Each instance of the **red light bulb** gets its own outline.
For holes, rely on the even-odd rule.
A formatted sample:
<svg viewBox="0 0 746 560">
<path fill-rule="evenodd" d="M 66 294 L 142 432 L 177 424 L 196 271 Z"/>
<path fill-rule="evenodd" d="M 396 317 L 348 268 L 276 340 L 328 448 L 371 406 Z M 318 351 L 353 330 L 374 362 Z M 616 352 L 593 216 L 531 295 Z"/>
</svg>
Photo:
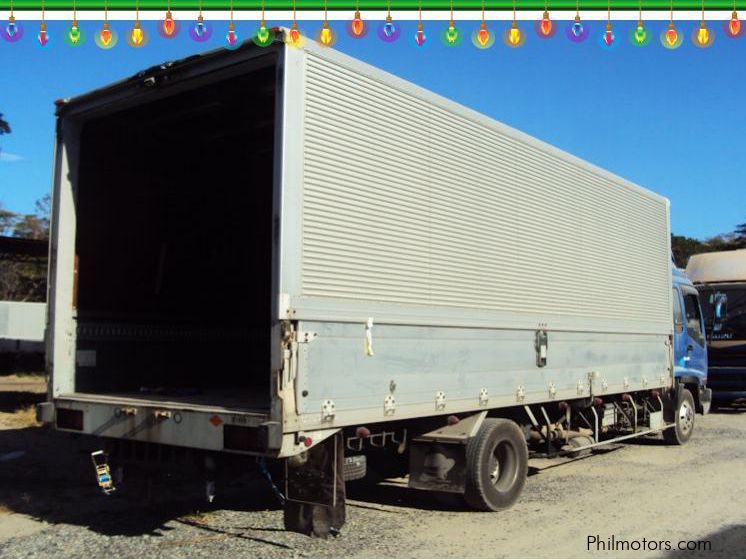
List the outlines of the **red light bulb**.
<svg viewBox="0 0 746 560">
<path fill-rule="evenodd" d="M 356 11 L 353 19 L 351 23 L 351 29 L 354 35 L 360 37 L 363 33 L 365 29 L 365 25 L 361 17 L 359 10 Z"/>
<path fill-rule="evenodd" d="M 738 36 L 741 30 L 741 23 L 739 19 L 736 11 L 732 11 L 732 17 L 729 22 L 728 25 L 729 30 L 732 36 Z"/>
<path fill-rule="evenodd" d="M 235 26 L 232 20 L 229 24 L 229 28 L 228 33 L 226 37 L 227 42 L 229 46 L 235 46 L 237 42 L 237 36 L 235 30 Z"/>
<path fill-rule="evenodd" d="M 605 32 L 603 38 L 604 43 L 608 46 L 612 45 L 615 39 L 615 37 L 613 33 L 612 28 L 611 22 L 607 22 Z"/>
<path fill-rule="evenodd" d="M 544 36 L 549 36 L 551 33 L 553 25 L 551 20 L 550 20 L 548 11 L 545 11 L 542 18 L 540 25 L 540 30 Z"/>
<path fill-rule="evenodd" d="M 103 28 L 100 32 L 100 39 L 102 44 L 107 47 L 109 46 L 112 40 L 112 33 L 109 27 L 109 23 L 105 21 L 103 24 Z"/>
<path fill-rule="evenodd" d="M 301 34 L 297 27 L 297 23 L 294 21 L 289 32 L 289 36 L 291 45 L 295 47 L 299 46 L 301 38 Z"/>
<path fill-rule="evenodd" d="M 670 22 L 668 30 L 666 32 L 666 40 L 670 47 L 675 46 L 678 40 L 678 33 L 675 27 L 673 22 Z"/>
<path fill-rule="evenodd" d="M 168 10 L 165 18 L 162 23 L 162 29 L 164 34 L 168 37 L 172 37 L 175 32 L 175 22 L 173 18 L 170 10 Z"/>
<path fill-rule="evenodd" d="M 486 27 L 486 23 L 483 21 L 480 25 L 480 27 L 477 33 L 477 39 L 480 44 L 485 47 L 489 41 L 490 37 L 490 34 Z"/>
<path fill-rule="evenodd" d="M 420 21 L 418 24 L 417 33 L 416 31 L 415 40 L 416 44 L 421 47 L 425 44 L 426 40 L 426 36 L 423 27 L 423 23 Z"/>
<path fill-rule="evenodd" d="M 46 27 L 46 23 L 42 22 L 40 26 L 40 30 L 37 38 L 39 42 L 42 47 L 44 46 L 48 43 L 49 39 L 47 35 Z"/>
</svg>

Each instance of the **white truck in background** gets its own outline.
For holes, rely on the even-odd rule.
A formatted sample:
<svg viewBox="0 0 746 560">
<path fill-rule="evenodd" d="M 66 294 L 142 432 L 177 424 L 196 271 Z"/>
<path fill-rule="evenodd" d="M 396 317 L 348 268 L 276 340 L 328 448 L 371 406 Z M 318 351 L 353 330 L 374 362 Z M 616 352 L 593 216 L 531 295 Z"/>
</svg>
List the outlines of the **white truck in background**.
<svg viewBox="0 0 746 560">
<path fill-rule="evenodd" d="M 40 418 L 61 430 L 105 437 L 112 463 L 137 446 L 193 450 L 211 464 L 240 456 L 280 460 L 288 528 L 322 534 L 340 527 L 344 519 L 343 457 L 386 455 L 382 467 L 400 466 L 414 488 L 462 493 L 475 509 L 496 511 L 513 505 L 525 484 L 528 456 L 575 455 L 609 443 L 662 431 L 669 442 L 683 444 L 693 432 L 692 395 L 673 381 L 669 203 L 664 198 L 457 104 L 340 53 L 309 43 L 297 49 L 284 44 L 282 29 L 271 46 L 220 50 L 155 67 L 114 85 L 59 103 L 53 212 L 48 337 L 49 401 L 39 407 Z"/>
</svg>

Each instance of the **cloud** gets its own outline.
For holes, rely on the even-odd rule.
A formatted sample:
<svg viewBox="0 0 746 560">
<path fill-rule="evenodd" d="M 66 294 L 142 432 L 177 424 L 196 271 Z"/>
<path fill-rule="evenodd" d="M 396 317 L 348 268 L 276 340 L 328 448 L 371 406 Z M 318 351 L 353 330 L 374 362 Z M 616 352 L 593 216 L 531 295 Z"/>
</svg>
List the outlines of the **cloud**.
<svg viewBox="0 0 746 560">
<path fill-rule="evenodd" d="M 5 162 L 15 162 L 23 160 L 23 156 L 3 151 L 0 151 L 0 161 Z"/>
</svg>

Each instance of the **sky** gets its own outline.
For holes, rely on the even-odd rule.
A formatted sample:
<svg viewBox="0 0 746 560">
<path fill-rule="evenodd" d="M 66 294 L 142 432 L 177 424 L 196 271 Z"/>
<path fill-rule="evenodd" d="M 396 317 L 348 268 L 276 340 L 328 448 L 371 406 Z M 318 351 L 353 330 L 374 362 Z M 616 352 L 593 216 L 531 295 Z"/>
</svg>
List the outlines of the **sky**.
<svg viewBox="0 0 746 560">
<path fill-rule="evenodd" d="M 340 37 L 335 48 L 456 101 L 606 169 L 670 199 L 672 232 L 702 239 L 731 231 L 746 220 L 746 175 L 744 171 L 746 133 L 746 39 L 730 39 L 724 35 L 721 22 L 710 23 L 717 36 L 709 49 L 694 48 L 690 38 L 698 22 L 679 22 L 686 40 L 678 50 L 663 49 L 657 37 L 667 22 L 648 22 L 656 37 L 646 48 L 635 48 L 626 40 L 632 22 L 617 22 L 614 27 L 620 44 L 613 50 L 603 50 L 596 38 L 602 31 L 602 22 L 591 22 L 591 38 L 577 45 L 565 39 L 564 28 L 550 40 L 538 40 L 529 21 L 521 23 L 528 37 L 523 47 L 511 50 L 498 41 L 491 49 L 477 50 L 467 39 L 453 49 L 441 44 L 437 35 L 448 23 L 443 21 L 425 22 L 429 40 L 421 51 L 412 43 L 416 22 L 403 22 L 402 35 L 396 43 L 385 44 L 372 33 L 356 41 L 346 35 L 343 21 L 332 22 Z M 111 22 L 120 35 L 119 45 L 108 51 L 99 49 L 91 39 L 101 23 L 88 20 L 80 23 L 89 36 L 86 43 L 73 49 L 61 41 L 66 22 L 47 22 L 52 41 L 44 50 L 33 40 L 39 23 L 25 21 L 26 35 L 19 43 L 0 42 L 0 108 L 13 132 L 0 138 L 0 203 L 7 209 L 24 213 L 33 212 L 35 202 L 51 188 L 54 129 L 54 100 L 79 94 L 131 75 L 150 66 L 220 46 L 224 34 L 216 32 L 208 43 L 194 43 L 183 28 L 179 36 L 167 41 L 156 34 L 154 20 L 141 24 L 151 35 L 149 44 L 140 50 L 129 47 L 123 39 L 131 22 Z M 237 22 L 238 33 L 249 36 L 256 27 L 255 22 Z M 321 26 L 318 22 L 301 22 L 301 30 L 310 34 Z M 479 22 L 461 22 L 462 30 L 470 34 Z M 505 30 L 510 22 L 491 22 L 492 29 Z M 228 23 L 213 22 L 218 30 Z"/>
</svg>

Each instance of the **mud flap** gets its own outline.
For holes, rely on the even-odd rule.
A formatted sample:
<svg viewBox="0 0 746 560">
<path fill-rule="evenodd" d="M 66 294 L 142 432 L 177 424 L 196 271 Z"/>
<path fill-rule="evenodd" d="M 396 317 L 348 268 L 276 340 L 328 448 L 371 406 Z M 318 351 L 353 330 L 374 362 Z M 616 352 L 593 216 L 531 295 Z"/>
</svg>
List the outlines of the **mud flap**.
<svg viewBox="0 0 746 560">
<path fill-rule="evenodd" d="M 284 510 L 284 525 L 287 530 L 323 538 L 338 534 L 346 519 L 345 502 L 344 461 L 344 447 L 342 434 L 338 433 L 323 442 L 313 447 L 301 457 L 294 457 L 286 461 L 285 495 L 287 499 Z"/>
</svg>

